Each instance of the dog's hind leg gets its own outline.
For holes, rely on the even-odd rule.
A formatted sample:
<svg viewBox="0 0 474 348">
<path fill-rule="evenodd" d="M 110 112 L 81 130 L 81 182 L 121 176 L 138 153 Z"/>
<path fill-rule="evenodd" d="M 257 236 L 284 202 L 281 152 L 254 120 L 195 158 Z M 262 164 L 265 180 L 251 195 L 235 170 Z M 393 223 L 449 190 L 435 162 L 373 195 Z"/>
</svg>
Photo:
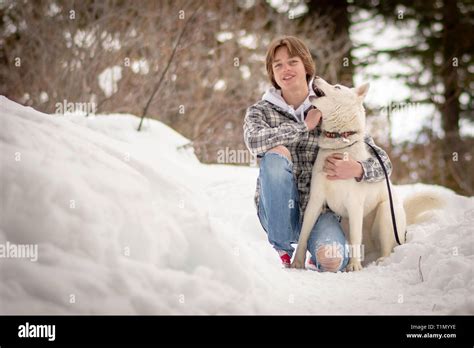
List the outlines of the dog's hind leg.
<svg viewBox="0 0 474 348">
<path fill-rule="evenodd" d="M 382 262 L 385 258 L 389 256 L 396 244 L 390 208 L 390 203 L 388 200 L 379 204 L 373 227 L 373 233 L 378 236 L 380 247 L 381 257 L 377 259 L 376 264 Z M 404 234 L 406 227 L 406 219 L 403 207 L 395 202 L 394 208 L 399 239 L 402 243 L 405 241 Z"/>
</svg>

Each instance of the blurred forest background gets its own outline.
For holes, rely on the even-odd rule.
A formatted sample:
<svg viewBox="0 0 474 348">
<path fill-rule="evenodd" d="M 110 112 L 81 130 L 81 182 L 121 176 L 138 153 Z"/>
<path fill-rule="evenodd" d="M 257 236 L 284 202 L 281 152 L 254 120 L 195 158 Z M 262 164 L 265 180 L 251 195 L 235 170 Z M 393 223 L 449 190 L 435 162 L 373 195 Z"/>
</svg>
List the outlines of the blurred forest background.
<svg viewBox="0 0 474 348">
<path fill-rule="evenodd" d="M 280 35 L 295 35 L 307 43 L 316 62 L 318 75 L 333 83 L 353 85 L 356 75 L 372 81 L 382 75 L 401 81 L 411 90 L 408 98 L 398 99 L 395 94 L 389 105 L 368 104 L 368 125 L 376 142 L 387 150 L 395 167 L 391 180 L 397 184 L 420 182 L 443 185 L 465 195 L 473 195 L 473 131 L 463 132 L 463 128 L 474 129 L 473 99 L 474 81 L 474 2 L 470 0 L 393 0 L 351 1 L 347 0 L 287 1 L 277 0 L 195 1 L 167 0 L 147 1 L 103 0 L 61 1 L 57 0 L 11 1 L 0 2 L 0 94 L 20 103 L 48 113 L 58 112 L 58 103 L 90 103 L 97 113 L 129 113 L 161 121 L 188 137 L 202 163 L 216 163 L 218 151 L 224 149 L 245 150 L 242 126 L 246 108 L 256 102 L 270 85 L 266 75 L 264 61 L 266 49 L 271 40 Z M 433 113 L 412 139 L 402 141 L 392 138 L 391 117 L 403 117 L 403 105 L 433 105 Z M 410 26 L 416 28 L 404 46 L 380 49 L 368 42 L 354 42 L 354 30 L 364 25 L 376 27 L 376 34 L 391 26 L 396 31 Z M 406 67 L 405 71 L 368 72 L 365 68 L 378 65 L 380 56 Z"/>
</svg>

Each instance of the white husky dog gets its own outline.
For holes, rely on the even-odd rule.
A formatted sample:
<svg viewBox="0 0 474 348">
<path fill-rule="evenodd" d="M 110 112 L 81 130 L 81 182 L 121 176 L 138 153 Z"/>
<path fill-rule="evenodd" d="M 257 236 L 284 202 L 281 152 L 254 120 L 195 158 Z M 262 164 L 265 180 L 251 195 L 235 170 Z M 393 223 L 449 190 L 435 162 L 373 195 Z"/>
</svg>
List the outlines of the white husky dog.
<svg viewBox="0 0 474 348">
<path fill-rule="evenodd" d="M 369 238 L 378 244 L 381 254 L 377 263 L 389 256 L 396 243 L 393 227 L 387 185 L 385 180 L 375 183 L 357 182 L 354 178 L 345 180 L 329 180 L 323 171 L 323 167 L 326 157 L 334 153 L 343 153 L 345 158 L 349 157 L 357 161 L 363 161 L 370 157 L 364 140 L 365 132 L 365 111 L 362 103 L 369 89 L 368 83 L 356 88 L 349 88 L 339 85 L 332 86 L 317 76 L 314 81 L 316 97 L 311 97 L 311 103 L 321 111 L 323 116 L 321 126 L 322 134 L 319 140 L 319 152 L 313 168 L 309 202 L 305 211 L 302 227 L 294 260 L 292 264 L 292 268 L 304 268 L 308 239 L 311 231 L 326 202 L 332 211 L 349 220 L 349 231 L 348 242 L 352 252 L 346 270 L 357 271 L 362 269 L 361 258 L 361 248 L 363 240 L 363 225 L 370 234 Z M 415 194 L 404 202 L 400 199 L 391 187 L 395 216 L 399 241 L 404 244 L 407 223 L 413 223 L 417 215 L 427 210 L 441 207 L 441 200 L 436 194 L 424 193 Z"/>
</svg>

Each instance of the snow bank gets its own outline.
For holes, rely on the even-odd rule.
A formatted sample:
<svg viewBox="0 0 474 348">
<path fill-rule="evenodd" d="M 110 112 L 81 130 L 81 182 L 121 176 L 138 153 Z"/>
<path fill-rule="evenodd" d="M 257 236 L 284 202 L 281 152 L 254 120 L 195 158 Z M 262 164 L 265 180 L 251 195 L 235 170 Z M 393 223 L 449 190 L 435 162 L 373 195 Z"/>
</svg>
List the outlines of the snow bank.
<svg viewBox="0 0 474 348">
<path fill-rule="evenodd" d="M 443 187 L 421 185 L 395 186 L 402 197 L 421 190 L 434 190 L 445 198 L 446 208 L 428 213 L 424 222 L 408 227 L 408 243 L 396 247 L 391 255 L 382 265 L 368 264 L 361 272 L 332 274 L 300 270 L 283 270 L 258 221 L 253 203 L 253 196 L 258 169 L 221 165 L 202 165 L 189 148 L 183 147 L 189 141 L 160 122 L 145 120 L 143 132 L 136 132 L 139 119 L 131 115 L 109 115 L 85 117 L 80 115 L 45 115 L 0 96 L 0 144 L 1 184 L 0 246 L 38 245 L 37 262 L 27 258 L 4 257 L 0 259 L 0 314 L 68 314 L 72 313 L 131 314 L 235 313 L 266 314 L 474 314 L 473 250 L 474 198 L 462 197 Z"/>
<path fill-rule="evenodd" d="M 178 151 L 175 146 L 186 144 L 187 140 L 159 122 L 148 120 L 144 132 L 137 133 L 138 118 L 128 115 L 116 115 L 87 118 L 80 116 L 51 116 L 21 106 L 1 96 L 1 131 L 0 135 L 2 174 L 0 244 L 38 244 L 38 261 L 34 262 L 24 259 L 2 258 L 2 280 L 0 287 L 3 313 L 203 313 L 242 311 L 232 299 L 245 291 L 246 277 L 243 271 L 221 246 L 210 226 L 206 210 L 207 198 L 199 186 L 198 171 L 193 170 L 200 163 L 191 151 Z"/>
</svg>

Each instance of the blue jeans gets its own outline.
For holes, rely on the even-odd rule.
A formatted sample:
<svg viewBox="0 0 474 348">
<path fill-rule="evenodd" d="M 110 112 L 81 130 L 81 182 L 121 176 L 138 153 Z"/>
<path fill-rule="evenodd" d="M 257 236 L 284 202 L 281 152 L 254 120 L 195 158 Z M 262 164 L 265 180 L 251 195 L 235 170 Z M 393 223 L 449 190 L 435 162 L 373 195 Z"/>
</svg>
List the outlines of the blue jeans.
<svg viewBox="0 0 474 348">
<path fill-rule="evenodd" d="M 261 159 L 259 176 L 260 186 L 260 192 L 258 210 L 258 215 L 261 224 L 268 236 L 268 240 L 275 249 L 285 251 L 292 257 L 295 248 L 290 244 L 297 243 L 301 229 L 299 202 L 299 196 L 292 169 L 293 163 L 280 153 L 268 152 Z M 344 233 L 340 225 L 340 218 L 335 213 L 328 211 L 319 216 L 310 234 L 307 247 L 311 255 L 312 260 L 319 270 L 324 271 L 317 256 L 317 250 L 322 246 L 328 246 L 335 250 L 342 259 L 339 270 L 344 269 L 348 262 L 348 248 Z"/>
</svg>

